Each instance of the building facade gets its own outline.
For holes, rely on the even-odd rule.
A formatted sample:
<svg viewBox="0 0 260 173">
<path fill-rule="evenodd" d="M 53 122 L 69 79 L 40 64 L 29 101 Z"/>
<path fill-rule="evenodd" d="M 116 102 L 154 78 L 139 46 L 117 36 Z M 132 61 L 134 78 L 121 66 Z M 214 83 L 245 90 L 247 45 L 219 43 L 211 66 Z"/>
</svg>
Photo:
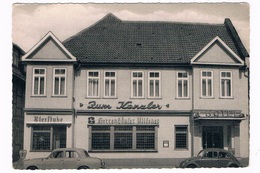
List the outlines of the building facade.
<svg viewBox="0 0 260 173">
<path fill-rule="evenodd" d="M 24 146 L 28 158 L 46 156 L 53 148 L 70 147 L 78 147 L 87 149 L 91 155 L 105 159 L 108 166 L 123 167 L 174 167 L 183 159 L 195 155 L 203 148 L 223 148 L 231 151 L 247 166 L 249 155 L 249 133 L 248 62 L 249 56 L 230 20 L 226 19 L 224 24 L 204 24 L 161 22 L 144 22 L 122 21 L 112 14 L 109 14 L 95 24 L 62 42 L 50 32 L 33 47 L 23 58 L 27 70 L 25 111 Z"/>
<path fill-rule="evenodd" d="M 25 98 L 25 73 L 23 65 L 21 63 L 21 58 L 25 53 L 19 46 L 13 43 L 13 49 L 12 72 L 12 94 L 13 92 L 12 99 L 12 123 L 13 127 L 12 136 L 12 160 L 16 162 L 19 158 L 19 151 L 23 149 L 23 141 L 24 133 L 23 135 L 24 125 L 24 113 L 23 113 Z"/>
</svg>

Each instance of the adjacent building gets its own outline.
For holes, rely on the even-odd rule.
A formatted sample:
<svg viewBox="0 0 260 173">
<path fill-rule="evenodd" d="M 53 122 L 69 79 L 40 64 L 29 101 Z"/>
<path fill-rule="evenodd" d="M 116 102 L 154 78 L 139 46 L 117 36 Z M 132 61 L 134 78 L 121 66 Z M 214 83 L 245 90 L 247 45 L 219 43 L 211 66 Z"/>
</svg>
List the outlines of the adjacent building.
<svg viewBox="0 0 260 173">
<path fill-rule="evenodd" d="M 12 160 L 16 162 L 19 158 L 19 151 L 23 149 L 23 144 L 24 132 L 23 134 L 24 126 L 24 111 L 23 113 L 25 98 L 25 74 L 24 67 L 21 62 L 21 58 L 25 53 L 17 44 L 13 43 L 13 52 L 12 58 L 13 56 L 12 63 L 12 94 L 13 92 L 12 99 L 12 124 L 13 128 L 12 135 Z"/>
<path fill-rule="evenodd" d="M 46 156 L 52 149 L 64 147 L 79 147 L 87 149 L 91 155 L 104 159 L 108 165 L 120 167 L 173 167 L 183 159 L 197 154 L 202 148 L 222 148 L 232 151 L 244 164 L 248 166 L 249 150 L 249 135 L 248 60 L 249 56 L 229 18 L 222 24 L 192 23 L 123 21 L 112 14 L 109 14 L 95 24 L 62 42 L 51 32 L 47 33 L 32 49 L 23 56 L 23 61 L 26 65 L 26 88 L 24 118 L 24 148 L 27 152 L 27 158 Z"/>
</svg>

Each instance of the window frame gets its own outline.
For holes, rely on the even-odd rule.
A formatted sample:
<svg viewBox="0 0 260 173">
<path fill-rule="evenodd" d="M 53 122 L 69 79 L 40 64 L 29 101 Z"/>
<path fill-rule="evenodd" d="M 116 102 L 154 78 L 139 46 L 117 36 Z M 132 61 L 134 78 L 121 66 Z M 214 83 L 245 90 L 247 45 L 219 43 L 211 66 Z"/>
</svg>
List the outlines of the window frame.
<svg viewBox="0 0 260 173">
<path fill-rule="evenodd" d="M 101 82 L 100 78 L 101 80 L 101 74 L 99 70 L 87 70 L 87 88 L 86 90 L 87 94 L 86 94 L 88 98 L 100 98 L 101 96 L 101 92 L 100 94 L 101 89 L 100 88 L 101 84 L 100 84 Z M 98 79 L 98 87 L 97 92 L 98 90 L 98 95 L 96 96 L 90 96 L 89 93 L 89 80 L 90 78 L 94 79 Z M 98 72 L 98 77 L 91 77 L 89 76 L 89 72 L 94 72 L 92 73 L 97 72 Z"/>
<path fill-rule="evenodd" d="M 34 68 L 33 69 L 32 85 L 32 96 L 46 96 L 46 80 L 47 82 L 46 75 L 47 71 L 46 68 L 41 67 L 37 68 L 39 67 L 36 67 Z M 38 87 L 38 91 L 36 95 L 34 91 L 35 85 L 35 80 L 36 76 L 39 80 L 42 76 L 44 79 L 43 90 L 44 90 L 43 94 L 40 94 L 40 86 L 39 88 L 40 84 L 40 79 L 39 82 Z M 35 70 L 44 70 L 44 74 L 35 74 Z"/>
<path fill-rule="evenodd" d="M 214 72 L 211 70 L 201 70 L 201 73 L 200 80 L 201 78 L 200 83 L 201 87 L 200 88 L 201 92 L 200 96 L 201 94 L 201 98 L 214 98 Z M 206 81 L 206 94 L 204 97 L 203 92 L 203 86 L 202 82 L 204 78 Z M 211 80 L 211 90 L 212 94 L 210 97 L 208 94 L 208 90 L 209 92 L 208 87 L 208 80 Z M 211 74 L 211 76 L 210 77 L 206 76 L 203 76 L 203 72 L 207 72 L 206 73 L 210 72 Z"/>
<path fill-rule="evenodd" d="M 148 98 L 154 98 L 152 99 L 161 98 L 161 72 L 159 71 L 148 71 L 148 84 L 147 82 L 148 90 Z M 159 81 L 159 96 L 151 96 L 150 93 L 150 81 L 152 80 L 154 81 L 158 79 Z M 159 73 L 159 77 L 150 77 L 150 73 Z M 154 84 L 154 89 L 155 89 L 156 88 Z M 155 94 L 155 90 L 154 90 L 154 94 Z"/>
<path fill-rule="evenodd" d="M 175 125 L 174 128 L 174 149 L 177 150 L 188 150 L 189 148 L 189 135 L 188 130 L 189 132 L 189 126 L 187 125 Z M 177 147 L 177 140 L 176 135 L 178 134 L 182 134 L 180 133 L 185 133 L 186 135 L 186 147 Z M 177 132 L 176 128 L 178 127 L 186 127 L 186 132 Z"/>
<path fill-rule="evenodd" d="M 189 98 L 189 88 L 190 90 L 189 81 L 189 72 L 187 71 L 177 71 L 176 76 L 177 74 L 176 81 L 177 79 L 176 86 L 177 90 L 176 91 L 176 95 L 177 97 L 175 98 L 181 99 L 185 99 Z M 182 82 L 182 96 L 179 96 L 179 87 L 178 83 L 180 79 Z M 186 80 L 187 82 L 187 95 L 185 98 L 184 93 L 184 88 L 183 90 L 184 86 L 184 81 Z M 187 73 L 187 77 L 185 78 L 181 78 L 177 75 L 180 73 Z"/>
<path fill-rule="evenodd" d="M 142 71 L 132 71 L 131 74 L 131 98 L 143 98 L 145 97 L 144 88 L 145 88 L 144 83 L 144 72 Z M 141 80 L 142 82 L 142 95 L 140 96 L 138 96 L 139 91 L 138 88 L 139 86 L 138 81 Z M 133 83 L 135 79 L 137 82 L 137 96 L 134 96 L 134 87 Z M 135 73 L 141 73 L 142 75 L 142 77 L 133 77 L 134 72 Z"/>
<path fill-rule="evenodd" d="M 233 76 L 232 71 L 220 71 L 220 98 L 233 98 Z M 222 94 L 222 79 L 228 80 L 229 78 L 230 82 L 230 96 L 225 95 L 227 94 L 226 91 L 224 97 Z M 225 73 L 230 73 L 230 77 L 222 77 L 222 73 L 224 72 Z M 226 88 L 226 86 L 225 84 L 227 83 L 224 84 Z"/>
<path fill-rule="evenodd" d="M 89 128 L 89 134 L 90 138 L 89 143 L 89 151 L 92 152 L 101 152 L 99 151 L 106 152 L 153 152 L 158 151 L 158 125 L 105 125 L 106 126 L 109 126 L 109 130 L 104 130 L 104 133 L 109 134 L 109 138 L 110 142 L 109 141 L 109 146 L 107 146 L 103 149 L 98 149 L 92 148 L 93 144 L 92 145 L 93 139 L 92 133 L 101 133 L 102 135 L 102 131 L 93 130 L 93 127 L 98 127 L 105 126 L 103 125 L 90 125 Z M 150 146 L 149 148 L 138 148 L 137 145 L 138 141 L 137 140 L 137 134 L 141 134 L 139 133 L 153 133 L 154 137 L 154 139 L 153 144 L 154 146 L 151 150 Z M 116 143 L 115 138 L 116 140 L 116 134 L 119 134 L 130 133 L 132 134 L 131 142 L 131 148 L 122 149 L 118 148 L 115 147 Z M 137 130 L 137 127 L 140 126 L 146 126 L 153 127 L 153 130 L 151 131 L 146 130 L 146 131 Z M 131 130 L 116 130 L 116 127 L 125 127 L 127 126 L 131 127 Z"/>
<path fill-rule="evenodd" d="M 58 68 L 53 68 L 53 96 L 66 96 L 67 94 L 67 68 L 64 67 L 60 68 L 56 67 Z M 65 80 L 64 85 L 64 94 L 60 94 L 61 90 L 60 91 L 61 87 L 61 79 L 63 76 Z M 55 79 L 57 76 L 59 80 L 58 85 L 59 85 L 58 88 L 58 94 L 55 94 Z M 63 69 L 65 70 L 65 74 L 60 74 L 56 75 L 55 72 L 55 70 L 63 70 Z"/>
<path fill-rule="evenodd" d="M 103 74 L 104 75 L 103 80 L 103 93 L 104 91 L 103 96 L 105 98 L 116 98 L 117 96 L 117 72 L 115 71 L 104 71 Z M 111 87 L 111 80 L 115 79 L 113 80 L 115 80 L 115 95 L 113 96 L 111 96 L 111 90 L 112 92 Z M 109 81 L 109 94 L 108 96 L 104 95 L 106 94 L 106 82 L 107 78 Z M 108 72 L 112 72 L 116 74 L 115 75 L 114 77 L 106 77 L 106 73 Z"/>
</svg>

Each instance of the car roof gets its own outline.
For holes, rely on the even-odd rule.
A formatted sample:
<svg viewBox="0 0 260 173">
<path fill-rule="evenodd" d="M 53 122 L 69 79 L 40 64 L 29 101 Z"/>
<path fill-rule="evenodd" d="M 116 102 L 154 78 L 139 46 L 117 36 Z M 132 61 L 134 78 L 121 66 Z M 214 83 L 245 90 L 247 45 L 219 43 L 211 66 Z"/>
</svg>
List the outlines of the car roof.
<svg viewBox="0 0 260 173">
<path fill-rule="evenodd" d="M 228 152 L 230 151 L 224 150 L 226 149 L 216 148 L 207 148 L 202 150 L 207 151 L 217 151 Z"/>
<path fill-rule="evenodd" d="M 59 148 L 57 149 L 52 150 L 55 151 L 72 151 L 70 150 L 77 151 L 85 151 L 85 149 L 81 148 Z"/>
</svg>

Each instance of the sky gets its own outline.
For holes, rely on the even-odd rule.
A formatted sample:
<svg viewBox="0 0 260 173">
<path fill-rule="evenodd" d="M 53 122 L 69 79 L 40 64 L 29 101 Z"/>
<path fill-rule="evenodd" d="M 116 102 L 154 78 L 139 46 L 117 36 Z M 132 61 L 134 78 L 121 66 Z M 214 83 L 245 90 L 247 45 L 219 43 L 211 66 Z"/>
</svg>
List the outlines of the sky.
<svg viewBox="0 0 260 173">
<path fill-rule="evenodd" d="M 139 21 L 161 21 L 182 22 L 205 23 L 212 23 L 223 24 L 225 19 L 226 18 L 230 18 L 247 50 L 249 51 L 249 35 L 250 31 L 249 22 L 249 3 L 216 3 L 212 4 L 204 3 L 199 4 L 197 3 L 166 3 L 121 3 L 99 4 L 95 3 L 77 4 L 14 4 L 12 12 L 12 40 L 26 52 L 30 49 L 51 30 L 61 42 L 73 35 L 95 23 L 107 14 L 112 13 L 122 20 Z"/>
</svg>

